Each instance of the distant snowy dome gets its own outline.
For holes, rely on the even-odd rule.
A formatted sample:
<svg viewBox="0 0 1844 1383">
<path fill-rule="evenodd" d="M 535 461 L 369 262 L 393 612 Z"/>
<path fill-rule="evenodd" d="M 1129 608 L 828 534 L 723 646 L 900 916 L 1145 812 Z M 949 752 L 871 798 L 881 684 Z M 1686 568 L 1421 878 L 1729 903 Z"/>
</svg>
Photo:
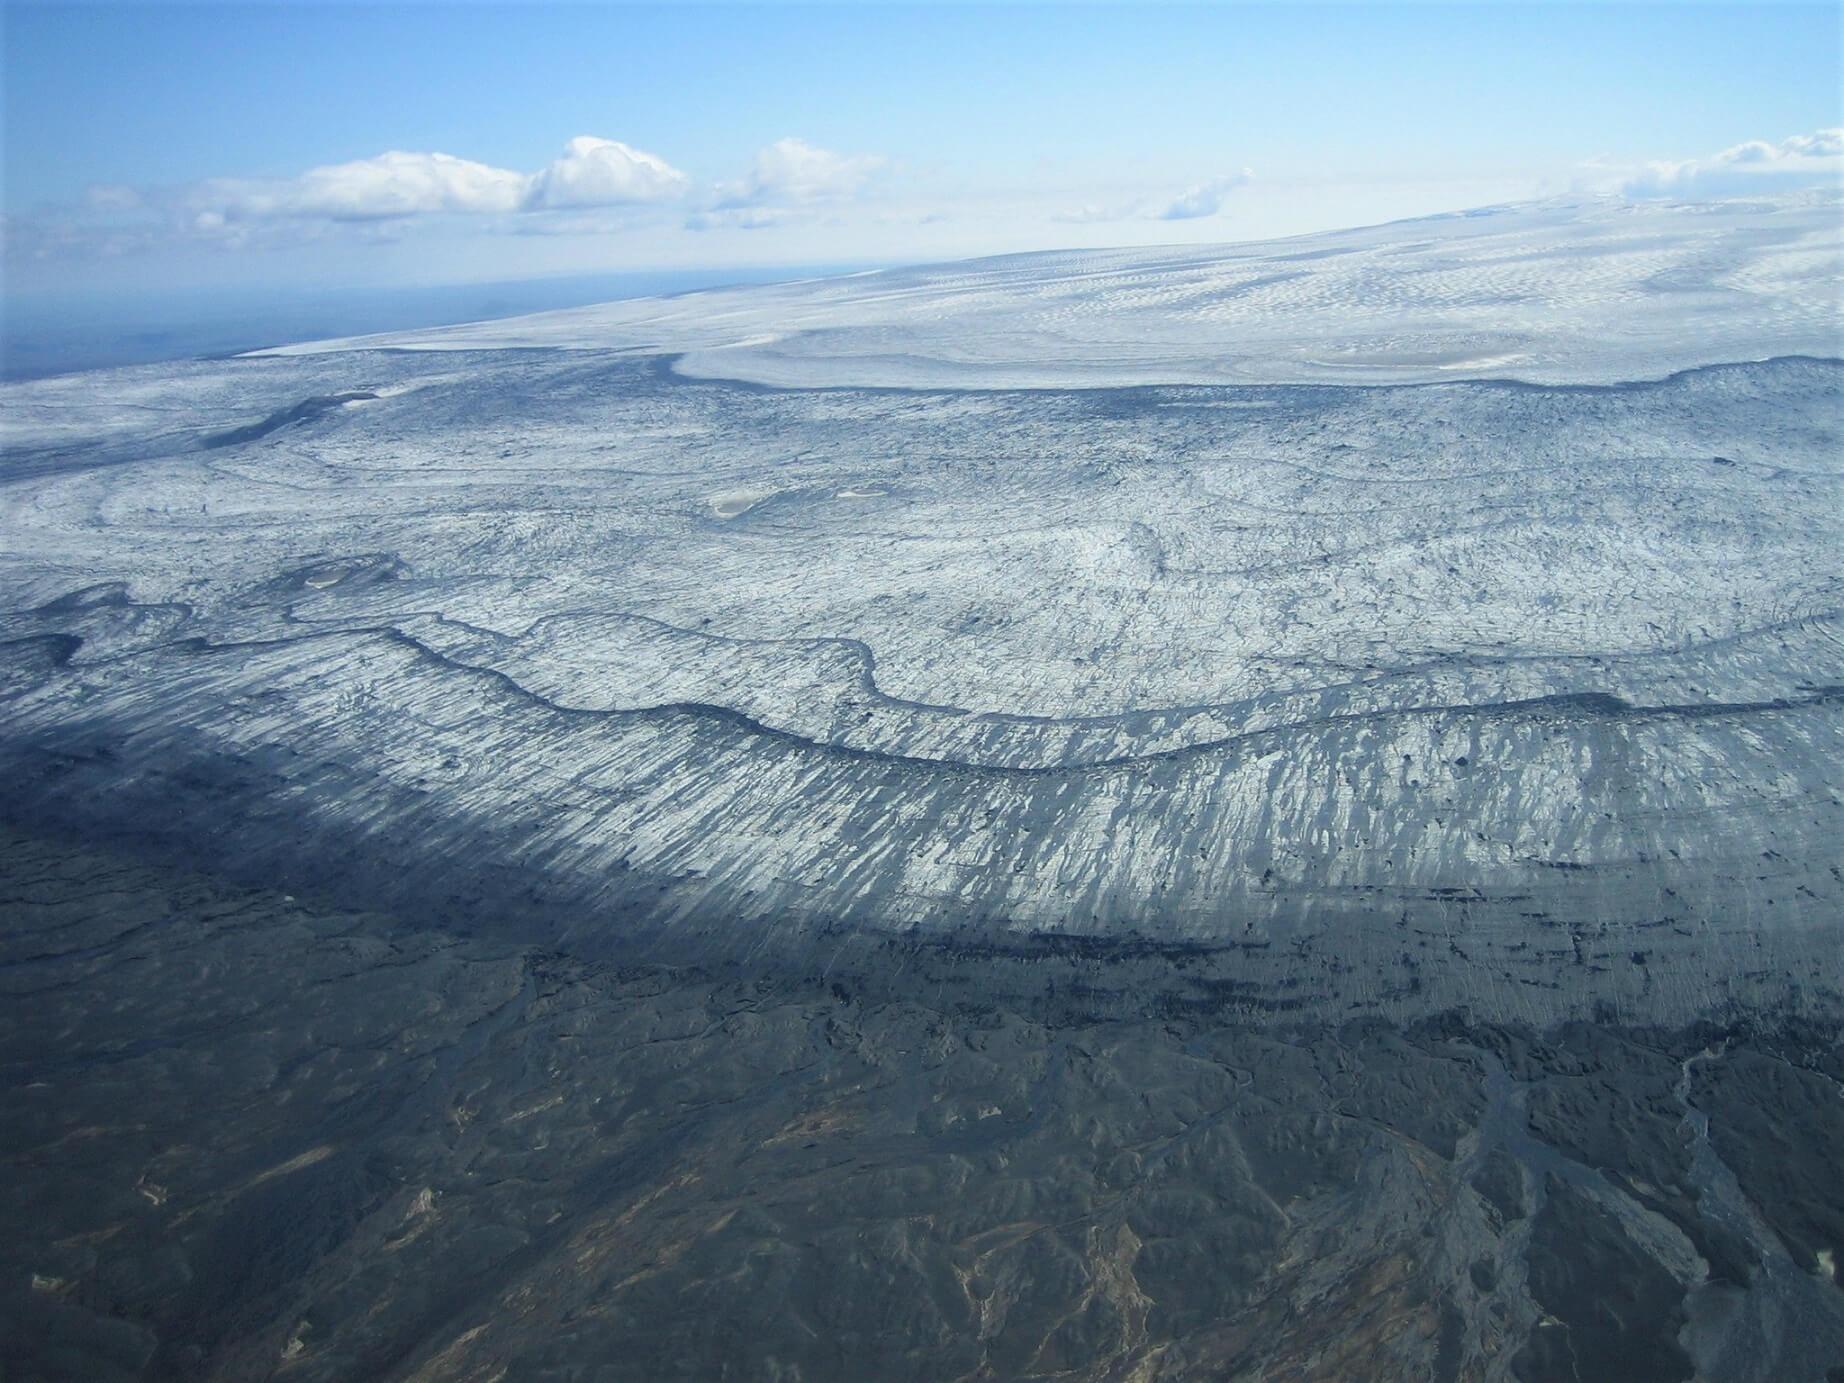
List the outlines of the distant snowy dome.
<svg viewBox="0 0 1844 1383">
<path fill-rule="evenodd" d="M 275 355 L 369 348 L 439 350 L 549 347 L 676 353 L 682 374 L 782 386 L 1085 387 L 1155 383 L 1368 383 L 1500 378 L 1542 383 L 1601 383 L 1662 376 L 1690 367 L 1769 355 L 1844 355 L 1837 286 L 1844 277 L 1844 226 L 1837 193 L 1814 193 L 1708 203 L 1633 203 L 1610 197 L 1491 208 L 1283 240 L 1232 245 L 1041 253 L 599 305 L 491 322 L 283 347 Z"/>
</svg>

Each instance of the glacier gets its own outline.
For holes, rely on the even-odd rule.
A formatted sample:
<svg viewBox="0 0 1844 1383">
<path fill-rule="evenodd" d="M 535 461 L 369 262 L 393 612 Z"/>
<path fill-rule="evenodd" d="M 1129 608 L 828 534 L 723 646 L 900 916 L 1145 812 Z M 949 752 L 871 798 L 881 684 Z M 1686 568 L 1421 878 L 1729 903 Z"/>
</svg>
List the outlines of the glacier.
<svg viewBox="0 0 1844 1383">
<path fill-rule="evenodd" d="M 30 1377 L 841 1378 L 1563 1377 L 1821 1379 L 1844 1351 L 1835 1147 L 1844 1134 L 1844 378 L 1840 198 L 1810 193 L 1712 203 L 1566 199 L 1259 244 L 1043 254 L 710 292 L 0 385 L 0 1109 L 10 1236 L 0 1260 L 0 1362 Z"/>
</svg>

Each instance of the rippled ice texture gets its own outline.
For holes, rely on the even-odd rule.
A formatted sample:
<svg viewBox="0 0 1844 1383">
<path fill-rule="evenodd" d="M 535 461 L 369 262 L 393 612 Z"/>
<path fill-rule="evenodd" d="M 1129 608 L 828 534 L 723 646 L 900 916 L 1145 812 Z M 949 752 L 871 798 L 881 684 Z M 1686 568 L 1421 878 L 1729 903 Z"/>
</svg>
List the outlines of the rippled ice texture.
<svg viewBox="0 0 1844 1383">
<path fill-rule="evenodd" d="M 1454 1005 L 1533 1022 L 1602 1011 L 1670 1022 L 1755 1005 L 1835 1012 L 1841 981 L 1840 367 L 1835 359 L 1836 203 L 1814 199 L 1707 207 L 1541 206 L 1256 247 L 1051 256 L 593 309 L 363 343 L 443 350 L 331 348 L 9 386 L 0 584 L 10 810 L 143 835 L 264 880 L 299 880 L 587 951 L 807 959 L 847 970 L 895 936 L 1015 947 L 1052 935 L 1198 950 L 1251 1012 L 1412 1014 Z M 1473 374 L 1647 382 L 1598 385 L 1463 381 Z M 1404 383 L 1199 385 L 1191 380 L 1334 379 Z"/>
</svg>

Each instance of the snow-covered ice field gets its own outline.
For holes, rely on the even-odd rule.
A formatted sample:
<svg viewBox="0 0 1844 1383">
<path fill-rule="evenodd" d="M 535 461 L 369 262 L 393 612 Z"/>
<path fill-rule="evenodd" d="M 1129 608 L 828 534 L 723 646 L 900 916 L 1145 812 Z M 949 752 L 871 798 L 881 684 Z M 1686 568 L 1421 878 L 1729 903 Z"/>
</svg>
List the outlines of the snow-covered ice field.
<svg viewBox="0 0 1844 1383">
<path fill-rule="evenodd" d="M 1417 1013 L 1452 1005 L 1536 1021 L 1603 1010 L 1672 1022 L 1758 1004 L 1835 1012 L 1842 1000 L 1844 447 L 1835 197 L 1708 205 L 1541 204 L 1252 246 L 1031 256 L 574 310 L 532 318 L 10 385 L 0 528 L 0 670 L 8 698 L 0 750 L 16 810 L 184 846 L 239 870 L 593 951 L 807 959 L 849 968 L 892 935 L 1013 940 L 1054 933 L 1229 951 L 1250 1010 Z"/>
<path fill-rule="evenodd" d="M 302 354 L 359 347 L 406 349 L 554 348 L 683 353 L 681 373 L 783 386 L 1080 387 L 1156 383 L 1365 383 L 1487 378 L 1558 384 L 1649 380 L 1689 367 L 1794 354 L 1839 355 L 1838 285 L 1844 274 L 1838 194 L 1824 191 L 1706 204 L 1631 203 L 1614 197 L 1502 207 L 1264 243 L 1024 255 L 573 309 L 480 324 L 288 347 L 277 353 Z"/>
</svg>

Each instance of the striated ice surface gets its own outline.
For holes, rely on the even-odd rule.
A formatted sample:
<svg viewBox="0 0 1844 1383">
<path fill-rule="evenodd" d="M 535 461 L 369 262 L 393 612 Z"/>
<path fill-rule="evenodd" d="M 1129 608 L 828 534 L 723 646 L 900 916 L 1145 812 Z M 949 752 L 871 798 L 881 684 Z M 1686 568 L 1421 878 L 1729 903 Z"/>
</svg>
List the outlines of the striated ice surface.
<svg viewBox="0 0 1844 1383">
<path fill-rule="evenodd" d="M 1627 1021 L 1680 1021 L 1757 1006 L 1834 1014 L 1844 1002 L 1844 637 L 1844 372 L 1835 355 L 1836 202 L 1820 199 L 1700 207 L 1541 206 L 1229 250 L 1050 256 L 604 308 L 399 337 L 239 358 L 11 385 L 0 515 L 0 764 L 13 814 L 119 830 L 268 883 L 277 879 L 595 953 L 796 958 L 843 972 L 894 938 L 1013 948 L 1058 938 L 1194 950 L 1250 1012 L 1415 1014 L 1453 1006 L 1538 1023 L 1611 1010 Z M 1537 385 L 1465 374 L 1643 382 Z M 1197 383 L 1331 378 L 1412 384 Z"/>
<path fill-rule="evenodd" d="M 1277 241 L 1220 246 L 1043 253 L 609 304 L 499 321 L 282 348 L 280 355 L 347 349 L 596 349 L 682 353 L 681 373 L 783 386 L 1076 387 L 1155 383 L 1397 382 L 1498 377 L 1551 384 L 1652 379 L 1688 367 L 1793 354 L 1840 355 L 1838 284 L 1844 276 L 1844 213 L 1836 190 L 1709 204 L 1629 203 L 1615 198 L 1508 206 Z"/>
</svg>

